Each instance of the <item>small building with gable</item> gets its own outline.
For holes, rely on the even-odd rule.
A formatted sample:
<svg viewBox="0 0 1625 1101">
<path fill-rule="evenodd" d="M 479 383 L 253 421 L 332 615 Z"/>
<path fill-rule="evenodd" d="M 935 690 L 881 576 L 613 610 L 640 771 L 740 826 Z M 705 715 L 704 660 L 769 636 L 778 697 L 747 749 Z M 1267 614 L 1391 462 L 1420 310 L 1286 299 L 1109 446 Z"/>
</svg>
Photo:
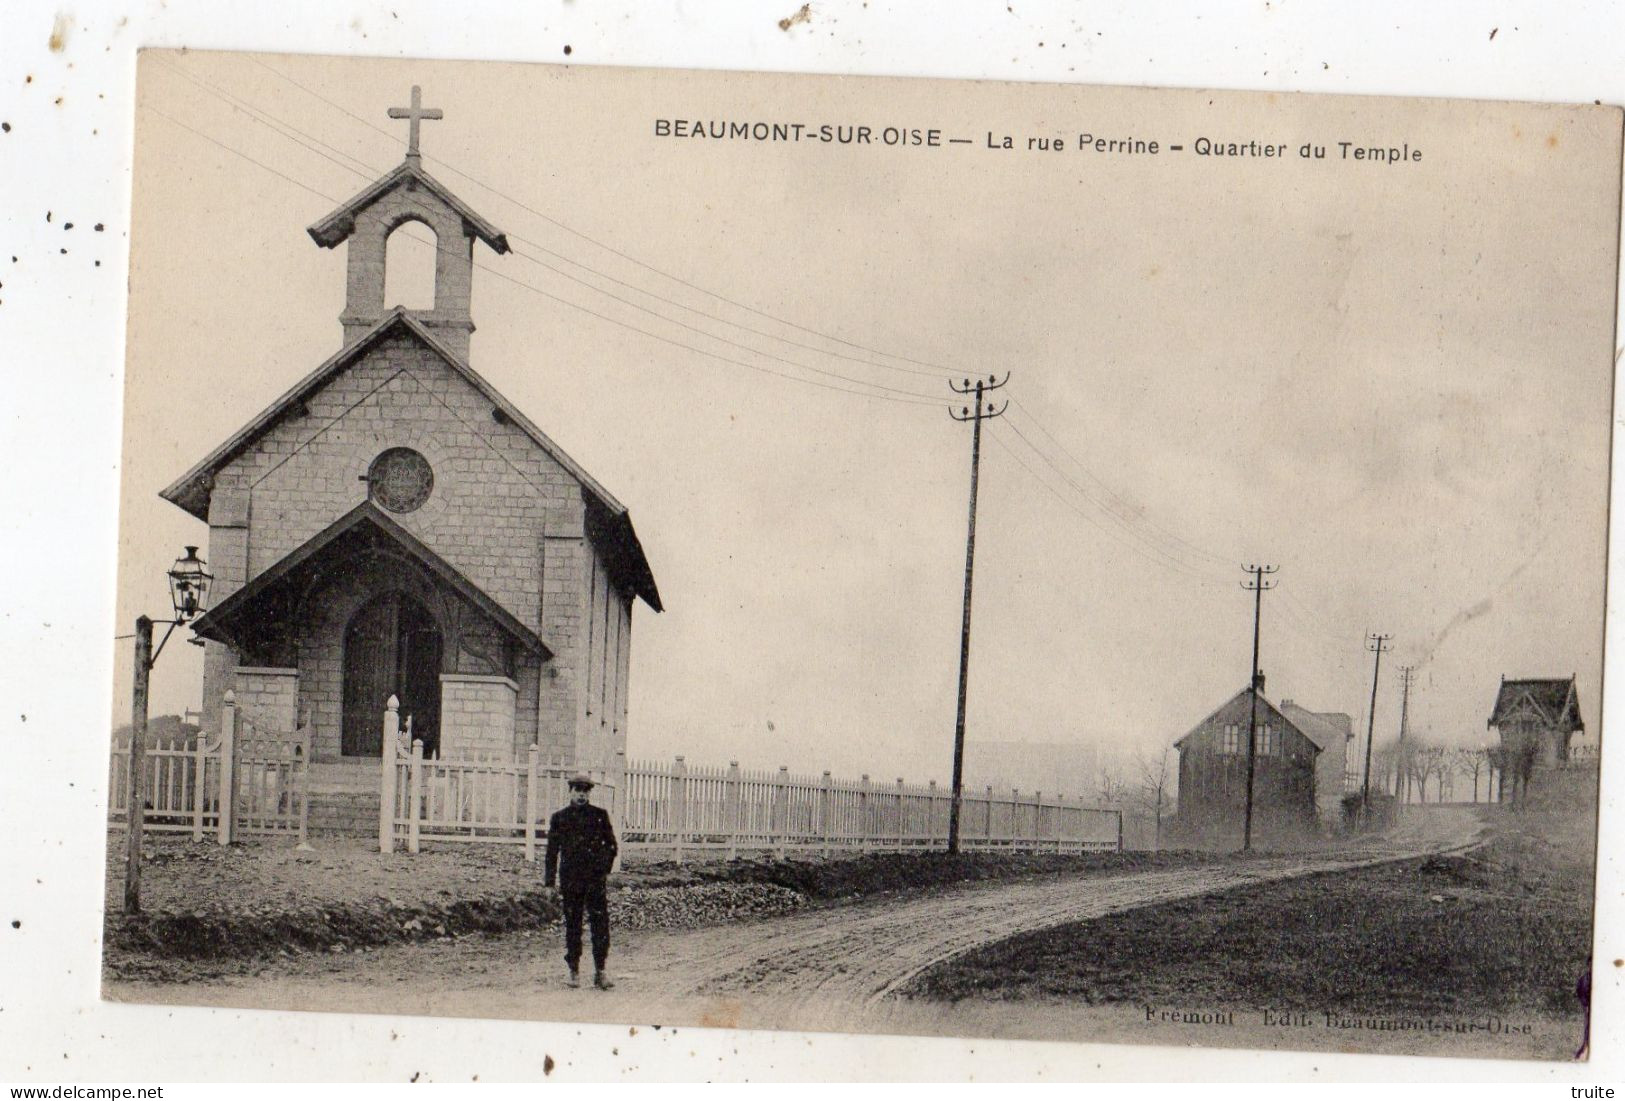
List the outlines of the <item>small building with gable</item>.
<svg viewBox="0 0 1625 1101">
<path fill-rule="evenodd" d="M 162 496 L 209 525 L 208 556 L 215 577 L 212 608 L 192 625 L 205 644 L 203 725 L 217 732 L 228 688 L 243 712 L 270 730 L 310 729 L 311 829 L 375 830 L 385 701 L 395 695 L 426 755 L 512 757 L 535 745 L 549 758 L 609 779 L 624 760 L 633 604 L 661 610 L 660 592 L 626 507 L 471 366 L 473 253 L 480 244 L 500 255 L 510 251 L 505 235 L 423 169 L 417 147 L 417 119 L 439 116 L 419 109 L 414 88 L 411 143 L 404 162 L 308 228 L 318 246 L 348 248 L 341 347 L 169 486 Z M 385 303 L 385 267 L 393 233 L 410 221 L 427 227 L 435 238 L 432 307 L 409 309 Z"/>
<path fill-rule="evenodd" d="M 1487 727 L 1497 733 L 1496 764 L 1501 771 L 1500 801 L 1523 802 L 1538 772 L 1564 769 L 1571 764 L 1571 745 L 1574 735 L 1585 731 L 1580 715 L 1575 677 L 1506 679 L 1503 675 Z M 1588 764 L 1596 764 L 1593 756 Z"/>
<path fill-rule="evenodd" d="M 1253 835 L 1256 840 L 1291 841 L 1317 833 L 1317 763 L 1323 748 L 1263 694 L 1263 675 L 1258 676 L 1256 726 L 1253 722 L 1253 689 L 1244 686 L 1173 744 L 1179 754 L 1178 801 L 1174 828 L 1186 840 L 1211 844 L 1241 844 L 1247 791 L 1248 729 L 1252 724 L 1254 741 Z"/>
</svg>

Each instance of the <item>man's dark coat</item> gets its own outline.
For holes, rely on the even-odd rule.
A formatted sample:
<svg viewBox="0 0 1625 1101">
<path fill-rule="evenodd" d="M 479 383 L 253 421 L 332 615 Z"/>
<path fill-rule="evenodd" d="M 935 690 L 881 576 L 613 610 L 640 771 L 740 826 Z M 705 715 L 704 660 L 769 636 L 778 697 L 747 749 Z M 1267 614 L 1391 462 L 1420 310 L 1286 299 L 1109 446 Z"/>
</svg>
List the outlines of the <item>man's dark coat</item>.
<svg viewBox="0 0 1625 1101">
<path fill-rule="evenodd" d="M 545 863 L 545 885 L 552 886 L 557 882 L 563 887 L 584 885 L 595 880 L 601 881 L 609 874 L 618 851 L 617 841 L 607 811 L 600 807 L 588 804 L 581 806 L 569 805 L 553 814 L 549 823 Z"/>
</svg>

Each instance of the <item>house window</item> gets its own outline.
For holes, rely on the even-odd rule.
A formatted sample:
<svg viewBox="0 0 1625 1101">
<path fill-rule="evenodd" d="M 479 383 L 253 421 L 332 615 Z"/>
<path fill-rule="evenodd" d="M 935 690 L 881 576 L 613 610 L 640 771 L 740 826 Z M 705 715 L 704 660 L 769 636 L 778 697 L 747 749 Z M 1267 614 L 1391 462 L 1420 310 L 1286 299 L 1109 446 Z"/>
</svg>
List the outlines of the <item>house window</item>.
<svg viewBox="0 0 1625 1101">
<path fill-rule="evenodd" d="M 1239 733 L 1239 724 L 1231 723 L 1224 727 L 1221 753 L 1228 755 L 1238 755 L 1241 751 Z"/>
<path fill-rule="evenodd" d="M 1280 754 L 1279 733 L 1274 731 L 1270 723 L 1260 723 L 1255 728 L 1255 755 L 1262 756 L 1271 756 Z"/>
<path fill-rule="evenodd" d="M 416 510 L 428 500 L 434 485 L 433 472 L 427 460 L 419 453 L 409 448 L 399 447 L 384 451 L 372 463 L 367 476 L 369 494 L 378 504 L 392 512 L 404 513 Z"/>
</svg>

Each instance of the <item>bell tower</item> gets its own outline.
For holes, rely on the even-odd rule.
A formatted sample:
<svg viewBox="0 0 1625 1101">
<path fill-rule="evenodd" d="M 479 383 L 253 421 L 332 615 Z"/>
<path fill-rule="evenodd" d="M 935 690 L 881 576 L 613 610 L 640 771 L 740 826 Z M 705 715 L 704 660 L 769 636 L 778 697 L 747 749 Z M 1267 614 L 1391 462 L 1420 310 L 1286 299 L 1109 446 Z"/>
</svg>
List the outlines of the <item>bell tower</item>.
<svg viewBox="0 0 1625 1101">
<path fill-rule="evenodd" d="M 316 243 L 329 249 L 348 241 L 345 307 L 340 317 L 345 347 L 375 328 L 393 309 L 385 300 L 386 253 L 393 232 L 407 221 L 421 222 L 435 239 L 433 306 L 403 311 L 424 325 L 445 347 L 467 363 L 472 331 L 471 296 L 474 242 L 478 238 L 500 255 L 511 251 L 504 235 L 424 170 L 419 149 L 420 122 L 442 119 L 442 110 L 422 107 L 420 86 L 412 86 L 410 107 L 389 108 L 389 117 L 409 121 L 408 149 L 402 163 L 307 230 Z M 411 243 L 398 240 L 396 247 L 412 247 Z"/>
</svg>

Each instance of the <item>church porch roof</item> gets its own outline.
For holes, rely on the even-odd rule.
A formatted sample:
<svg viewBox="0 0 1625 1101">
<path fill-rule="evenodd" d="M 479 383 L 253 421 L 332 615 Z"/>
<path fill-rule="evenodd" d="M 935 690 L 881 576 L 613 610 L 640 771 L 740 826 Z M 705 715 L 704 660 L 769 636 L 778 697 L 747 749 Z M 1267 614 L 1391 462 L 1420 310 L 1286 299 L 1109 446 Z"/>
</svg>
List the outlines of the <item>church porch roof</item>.
<svg viewBox="0 0 1625 1101">
<path fill-rule="evenodd" d="M 300 617 L 300 601 L 321 582 L 335 564 L 354 559 L 359 554 L 381 550 L 414 565 L 488 617 L 523 647 L 547 659 L 554 653 L 544 640 L 456 569 L 371 502 L 367 500 L 276 563 L 191 624 L 195 633 L 204 638 L 232 644 L 263 622 L 294 622 Z"/>
</svg>

